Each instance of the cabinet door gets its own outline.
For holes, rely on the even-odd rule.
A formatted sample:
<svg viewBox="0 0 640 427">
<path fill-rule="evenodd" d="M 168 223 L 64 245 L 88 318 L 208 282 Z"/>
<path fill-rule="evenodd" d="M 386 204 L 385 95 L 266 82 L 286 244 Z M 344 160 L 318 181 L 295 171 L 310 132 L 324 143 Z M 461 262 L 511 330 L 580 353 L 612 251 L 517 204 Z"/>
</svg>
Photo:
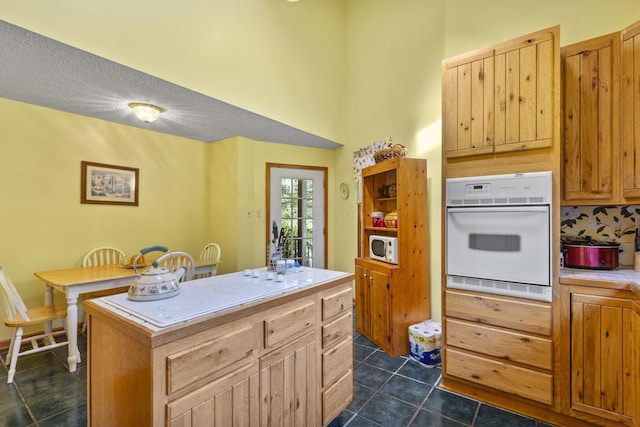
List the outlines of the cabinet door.
<svg viewBox="0 0 640 427">
<path fill-rule="evenodd" d="M 443 90 L 443 128 L 444 144 L 447 157 L 457 157 L 489 153 L 493 152 L 494 134 L 494 81 L 493 77 L 494 65 L 493 50 L 488 50 L 469 56 L 464 56 L 445 61 L 443 68 L 442 84 Z"/>
<path fill-rule="evenodd" d="M 640 151 L 640 127 L 636 124 L 640 123 L 640 22 L 622 32 L 622 86 L 621 90 L 622 102 L 622 170 L 623 197 L 629 199 L 640 199 Z"/>
<path fill-rule="evenodd" d="M 638 402 L 640 398 L 640 318 L 638 304 L 630 299 L 586 295 L 573 293 L 571 297 L 571 373 L 572 377 L 571 392 L 572 409 L 579 411 L 597 415 L 620 422 L 627 422 L 630 418 L 639 419 Z"/>
<path fill-rule="evenodd" d="M 171 427 L 194 426 L 211 426 L 215 427 L 230 426 L 259 426 L 259 413 L 258 400 L 259 396 L 258 373 L 258 364 L 256 360 L 255 362 L 233 372 L 186 395 L 167 405 L 167 425 Z"/>
<path fill-rule="evenodd" d="M 495 152 L 515 151 L 547 147 L 552 146 L 553 126 L 553 107 L 552 98 L 554 86 L 554 46 L 553 33 L 544 31 L 506 43 L 495 51 L 495 69 L 494 73 L 495 85 Z"/>
<path fill-rule="evenodd" d="M 260 425 L 267 426 L 315 426 L 320 425 L 321 416 L 319 407 L 320 391 L 318 360 L 315 335 L 311 334 L 297 340 L 286 346 L 260 358 Z"/>
<path fill-rule="evenodd" d="M 370 323 L 369 286 L 369 270 L 361 266 L 357 265 L 355 267 L 355 324 L 358 331 L 366 335 L 370 335 Z"/>
<path fill-rule="evenodd" d="M 369 271 L 370 289 L 369 287 L 370 297 L 371 325 L 371 336 L 375 344 L 385 351 L 389 351 L 390 347 L 389 300 L 389 274 L 371 269 Z"/>
<path fill-rule="evenodd" d="M 569 203 L 583 201 L 594 203 L 617 203 L 619 198 L 618 168 L 619 132 L 619 79 L 620 33 L 607 35 L 562 48 L 564 106 L 563 119 L 564 126 L 563 147 L 563 201 Z"/>
</svg>

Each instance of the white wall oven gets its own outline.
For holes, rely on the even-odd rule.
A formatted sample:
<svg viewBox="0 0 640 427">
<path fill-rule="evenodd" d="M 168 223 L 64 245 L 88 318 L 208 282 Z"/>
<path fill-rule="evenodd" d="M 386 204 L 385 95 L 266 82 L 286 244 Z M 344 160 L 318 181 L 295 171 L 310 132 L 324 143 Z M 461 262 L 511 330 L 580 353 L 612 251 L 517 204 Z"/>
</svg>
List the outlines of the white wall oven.
<svg viewBox="0 0 640 427">
<path fill-rule="evenodd" d="M 447 287 L 547 301 L 551 301 L 552 269 L 552 176 L 551 171 L 446 179 L 446 263 Z"/>
</svg>

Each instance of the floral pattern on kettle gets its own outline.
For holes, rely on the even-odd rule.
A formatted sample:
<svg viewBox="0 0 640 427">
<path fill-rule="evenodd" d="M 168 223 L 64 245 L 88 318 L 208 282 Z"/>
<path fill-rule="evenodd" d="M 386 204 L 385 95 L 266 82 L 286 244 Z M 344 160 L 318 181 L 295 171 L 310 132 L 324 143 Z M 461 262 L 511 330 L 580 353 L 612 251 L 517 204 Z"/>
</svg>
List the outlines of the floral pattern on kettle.
<svg viewBox="0 0 640 427">
<path fill-rule="evenodd" d="M 561 235 L 569 237 L 588 237 L 595 240 L 620 243 L 619 263 L 620 267 L 633 267 L 634 262 L 635 240 L 637 225 L 636 217 L 640 214 L 640 206 L 634 205 L 630 206 L 595 206 L 561 207 Z"/>
</svg>

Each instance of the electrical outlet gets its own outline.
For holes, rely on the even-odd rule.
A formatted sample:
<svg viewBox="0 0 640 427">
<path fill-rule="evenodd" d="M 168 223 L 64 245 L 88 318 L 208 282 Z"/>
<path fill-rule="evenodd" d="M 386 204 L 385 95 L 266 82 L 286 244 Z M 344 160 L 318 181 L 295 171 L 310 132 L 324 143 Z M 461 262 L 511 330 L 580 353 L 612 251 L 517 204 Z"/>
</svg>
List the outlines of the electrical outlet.
<svg viewBox="0 0 640 427">
<path fill-rule="evenodd" d="M 256 216 L 257 218 L 261 218 L 262 216 L 262 209 L 258 208 L 257 210 L 256 208 Z"/>
<path fill-rule="evenodd" d="M 252 211 L 251 209 L 247 209 L 246 214 L 246 218 L 251 218 L 252 216 Z"/>
</svg>

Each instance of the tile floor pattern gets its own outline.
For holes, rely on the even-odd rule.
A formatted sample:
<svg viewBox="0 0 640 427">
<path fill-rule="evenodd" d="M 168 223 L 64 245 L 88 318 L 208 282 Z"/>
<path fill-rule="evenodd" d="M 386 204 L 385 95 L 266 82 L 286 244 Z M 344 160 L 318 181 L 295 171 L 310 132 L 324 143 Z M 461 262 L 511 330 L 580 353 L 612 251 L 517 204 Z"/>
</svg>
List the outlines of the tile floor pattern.
<svg viewBox="0 0 640 427">
<path fill-rule="evenodd" d="M 355 400 L 330 425 L 330 427 L 401 427 L 405 426 L 482 427 L 486 426 L 495 427 L 549 427 L 546 423 L 509 412 L 444 390 L 438 387 L 440 380 L 440 368 L 428 369 L 407 357 L 391 358 L 358 333 L 354 331 Z M 79 345 L 83 359 L 76 373 L 68 373 L 66 362 L 66 347 L 20 358 L 13 385 L 6 384 L 7 368 L 2 364 L 0 371 L 0 427 L 17 426 L 43 426 L 78 427 L 87 425 L 86 402 L 86 336 L 82 333 L 79 337 Z M 4 359 L 6 350 L 0 353 Z"/>
</svg>

